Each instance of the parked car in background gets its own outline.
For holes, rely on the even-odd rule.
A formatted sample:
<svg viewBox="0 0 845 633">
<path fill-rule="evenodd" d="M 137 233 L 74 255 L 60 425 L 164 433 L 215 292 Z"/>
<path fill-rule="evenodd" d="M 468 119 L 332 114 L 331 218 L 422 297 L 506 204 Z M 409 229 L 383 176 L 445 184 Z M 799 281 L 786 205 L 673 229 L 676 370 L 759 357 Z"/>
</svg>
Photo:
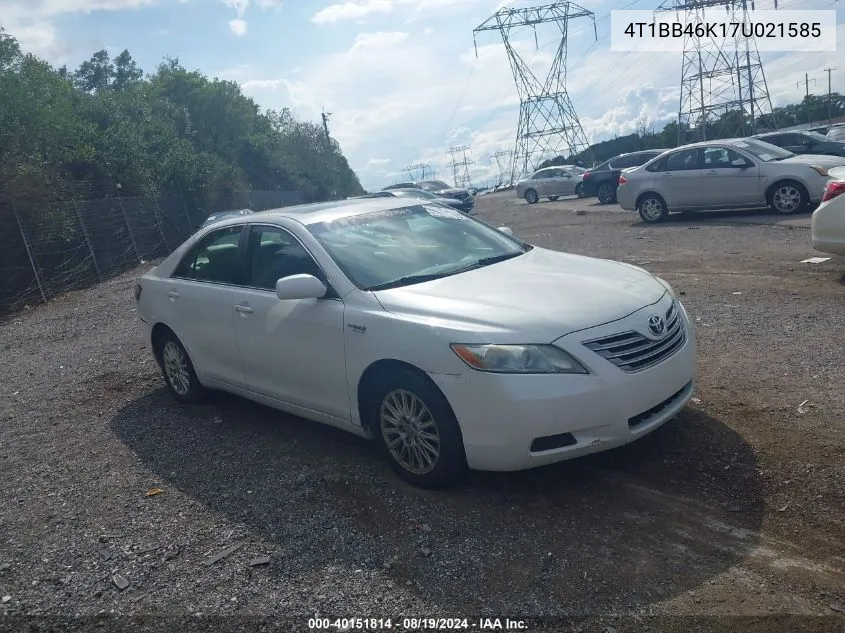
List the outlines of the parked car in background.
<svg viewBox="0 0 845 633">
<path fill-rule="evenodd" d="M 210 215 L 197 229 L 198 230 L 221 220 L 255 213 L 250 209 L 238 209 L 236 210 L 227 210 Z"/>
<path fill-rule="evenodd" d="M 618 200 L 623 209 L 638 211 L 643 221 L 649 223 L 664 221 L 671 211 L 756 208 L 768 206 L 776 213 L 789 214 L 807 209 L 810 204 L 821 200 L 830 168 L 845 165 L 845 158 L 831 156 L 797 155 L 754 138 L 744 138 L 695 143 L 667 152 L 644 165 L 624 172 L 619 181 Z"/>
<path fill-rule="evenodd" d="M 821 204 L 813 213 L 811 223 L 811 237 L 814 248 L 822 252 L 845 256 L 845 167 L 831 169 L 829 173 L 831 179 L 826 185 Z"/>
<path fill-rule="evenodd" d="M 433 202 L 454 208 L 463 211 L 464 204 L 462 201 L 455 198 L 442 197 L 418 188 L 412 188 L 408 189 L 391 189 L 357 197 L 361 198 L 389 197 L 396 198 L 415 198 L 429 202 Z"/>
<path fill-rule="evenodd" d="M 452 187 L 443 181 L 435 180 L 425 180 L 419 181 L 398 183 L 384 188 L 384 192 L 394 189 L 420 189 L 444 198 L 453 198 L 461 202 L 460 210 L 467 212 L 471 211 L 474 207 L 475 203 L 474 196 L 470 190 L 456 187 Z"/>
<path fill-rule="evenodd" d="M 139 280 L 134 292 L 143 335 L 173 397 L 180 403 L 197 402 L 208 389 L 218 389 L 374 440 L 395 471 L 412 484 L 435 487 L 453 484 L 470 469 L 512 471 L 536 467 L 614 448 L 646 436 L 676 415 L 693 395 L 696 374 L 695 333 L 685 309 L 668 283 L 637 266 L 537 248 L 462 213 L 433 204 L 411 204 L 405 199 L 375 198 L 279 209 L 222 221 L 189 239 Z"/>
<path fill-rule="evenodd" d="M 517 182 L 516 191 L 517 197 L 523 198 L 530 204 L 534 204 L 544 197 L 552 201 L 556 200 L 563 196 L 580 195 L 582 177 L 584 170 L 580 167 L 569 165 L 547 167 L 537 170 L 529 177 Z"/>
<path fill-rule="evenodd" d="M 835 156 L 845 156 L 845 143 L 814 131 L 804 131 L 800 132 L 776 132 L 756 135 L 751 137 L 772 144 L 796 154 L 830 155 Z"/>
<path fill-rule="evenodd" d="M 623 169 L 635 167 L 642 165 L 665 151 L 661 149 L 655 149 L 622 154 L 606 161 L 586 171 L 583 175 L 582 193 L 583 197 L 597 197 L 602 204 L 608 204 L 615 201 L 619 177 Z"/>
<path fill-rule="evenodd" d="M 826 134 L 826 138 L 834 141 L 845 142 L 845 125 L 836 125 L 829 129 Z"/>
</svg>

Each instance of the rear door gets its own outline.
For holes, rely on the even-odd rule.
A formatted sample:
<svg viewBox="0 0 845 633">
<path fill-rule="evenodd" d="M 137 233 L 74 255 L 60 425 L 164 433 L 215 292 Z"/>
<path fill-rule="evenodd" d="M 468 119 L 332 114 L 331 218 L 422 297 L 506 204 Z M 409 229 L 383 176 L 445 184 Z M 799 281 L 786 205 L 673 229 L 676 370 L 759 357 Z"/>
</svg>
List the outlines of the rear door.
<svg viewBox="0 0 845 633">
<path fill-rule="evenodd" d="M 241 240 L 245 228 L 240 225 L 213 230 L 199 240 L 180 261 L 170 278 L 165 280 L 161 287 L 165 295 L 162 299 L 161 321 L 173 329 L 186 348 L 199 375 L 236 386 L 243 386 L 243 376 L 234 331 L 234 318 L 232 304 L 235 288 L 241 274 Z"/>
<path fill-rule="evenodd" d="M 674 209 L 694 208 L 700 206 L 702 202 L 702 181 L 701 176 L 702 152 L 700 148 L 688 148 L 679 150 L 670 154 L 663 159 L 655 175 L 655 179 L 658 191 L 664 198 L 669 208 Z"/>
</svg>

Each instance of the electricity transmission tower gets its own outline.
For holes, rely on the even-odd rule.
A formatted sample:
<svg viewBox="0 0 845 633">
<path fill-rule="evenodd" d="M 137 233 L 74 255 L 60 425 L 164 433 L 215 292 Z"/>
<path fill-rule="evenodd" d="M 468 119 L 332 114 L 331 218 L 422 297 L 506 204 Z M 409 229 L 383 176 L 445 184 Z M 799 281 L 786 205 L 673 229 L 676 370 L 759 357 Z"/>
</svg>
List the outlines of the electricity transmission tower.
<svg viewBox="0 0 845 633">
<path fill-rule="evenodd" d="M 507 178 L 511 175 L 513 152 L 506 150 L 493 153 L 491 157 L 495 160 L 499 173 L 497 184 L 499 186 L 505 183 Z"/>
<path fill-rule="evenodd" d="M 426 180 L 428 174 L 428 178 L 432 178 L 431 169 L 431 165 L 427 164 L 415 164 L 407 167 L 405 169 L 409 175 L 410 179 L 414 181 L 421 180 Z M 422 172 L 419 178 L 415 178 L 414 172 L 418 171 Z"/>
<path fill-rule="evenodd" d="M 533 172 L 542 159 L 557 156 L 562 149 L 572 156 L 585 151 L 591 155 L 588 142 L 566 89 L 566 70 L 568 26 L 570 20 L 585 17 L 593 20 L 594 32 L 597 39 L 594 13 L 568 0 L 564 0 L 541 6 L 519 9 L 502 8 L 472 31 L 477 53 L 477 36 L 484 31 L 499 31 L 508 56 L 513 76 L 520 98 L 520 114 L 511 170 L 511 181 Z M 539 49 L 536 26 L 553 23 L 560 33 L 560 40 L 550 68 L 542 81 L 517 51 L 518 41 L 513 38 L 530 27 L 534 32 L 535 43 Z"/>
<path fill-rule="evenodd" d="M 759 128 L 760 116 L 768 115 L 769 125 L 776 127 L 771 100 L 755 38 L 744 36 L 740 28 L 735 37 L 722 40 L 685 34 L 678 122 L 678 145 L 694 140 L 753 134 Z M 664 0 L 656 11 L 683 12 L 686 25 L 705 21 L 705 12 L 726 11 L 720 20 L 745 24 L 749 19 L 749 9 L 754 10 L 754 0 Z"/>
<path fill-rule="evenodd" d="M 467 153 L 471 149 L 467 146 L 458 146 L 449 148 L 451 160 L 450 166 L 452 169 L 454 182 L 456 187 L 462 187 L 471 188 L 471 180 L 468 167 L 474 163 L 468 158 Z"/>
</svg>

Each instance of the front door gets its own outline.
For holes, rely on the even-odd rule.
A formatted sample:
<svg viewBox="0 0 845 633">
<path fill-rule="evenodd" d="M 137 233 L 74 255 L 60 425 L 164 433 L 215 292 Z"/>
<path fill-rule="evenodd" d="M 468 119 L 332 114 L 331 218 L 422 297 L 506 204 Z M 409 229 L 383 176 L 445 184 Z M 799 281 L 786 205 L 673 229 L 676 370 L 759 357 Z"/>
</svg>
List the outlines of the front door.
<svg viewBox="0 0 845 633">
<path fill-rule="evenodd" d="M 759 167 L 753 162 L 732 149 L 724 147 L 707 147 L 704 151 L 704 166 L 702 170 L 703 190 L 703 206 L 726 208 L 761 205 L 765 203 L 760 184 Z"/>
<path fill-rule="evenodd" d="M 275 293 L 277 279 L 296 274 L 312 274 L 327 283 L 327 279 L 312 257 L 290 231 L 271 225 L 252 225 L 247 240 L 245 283 L 235 291 L 231 308 L 234 314 L 236 340 L 240 351 L 245 379 L 250 390 L 262 395 L 343 419 L 349 420 L 350 408 L 347 380 L 343 323 L 344 303 L 338 298 L 279 300 Z"/>
</svg>

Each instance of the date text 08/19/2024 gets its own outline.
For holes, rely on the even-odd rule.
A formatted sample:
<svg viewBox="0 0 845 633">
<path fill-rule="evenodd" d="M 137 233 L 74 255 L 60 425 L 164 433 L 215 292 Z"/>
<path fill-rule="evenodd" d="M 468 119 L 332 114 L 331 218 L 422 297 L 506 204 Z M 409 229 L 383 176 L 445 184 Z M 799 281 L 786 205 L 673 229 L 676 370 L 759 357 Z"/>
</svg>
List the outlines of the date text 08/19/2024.
<svg viewBox="0 0 845 633">
<path fill-rule="evenodd" d="M 412 631 L 429 630 L 525 630 L 529 627 L 524 620 L 505 618 L 438 618 L 405 617 L 396 619 L 388 618 L 312 618 L 308 620 L 308 630 L 347 631 L 370 630 L 407 630 Z"/>
</svg>

